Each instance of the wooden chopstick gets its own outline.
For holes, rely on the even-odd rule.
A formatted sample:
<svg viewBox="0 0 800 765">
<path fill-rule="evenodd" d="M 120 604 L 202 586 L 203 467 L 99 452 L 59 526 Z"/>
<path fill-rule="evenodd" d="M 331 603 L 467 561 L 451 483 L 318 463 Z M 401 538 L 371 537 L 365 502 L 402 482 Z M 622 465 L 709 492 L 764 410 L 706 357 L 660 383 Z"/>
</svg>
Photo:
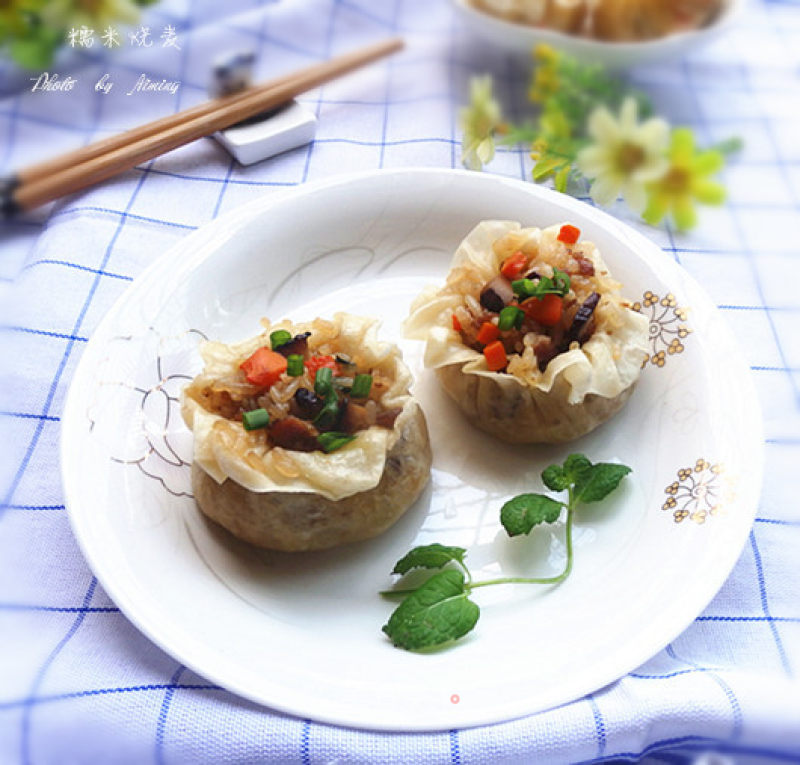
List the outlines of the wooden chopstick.
<svg viewBox="0 0 800 765">
<path fill-rule="evenodd" d="M 7 188 L 5 200 L 0 201 L 5 214 L 33 208 L 106 179 L 182 145 L 284 104 L 300 94 L 401 49 L 404 42 L 399 38 L 392 38 L 278 78 L 235 95 L 213 100 L 86 146 L 53 159 L 42 162 L 19 171 Z"/>
</svg>

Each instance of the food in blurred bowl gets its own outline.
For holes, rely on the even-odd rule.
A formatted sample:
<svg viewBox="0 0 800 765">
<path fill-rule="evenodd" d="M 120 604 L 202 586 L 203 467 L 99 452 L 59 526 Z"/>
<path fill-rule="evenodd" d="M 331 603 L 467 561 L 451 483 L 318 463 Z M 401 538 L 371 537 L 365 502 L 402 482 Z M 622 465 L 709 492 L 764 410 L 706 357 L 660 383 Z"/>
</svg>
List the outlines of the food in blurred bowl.
<svg viewBox="0 0 800 765">
<path fill-rule="evenodd" d="M 724 0 L 469 0 L 474 7 L 510 21 L 548 28 L 556 31 L 611 41 L 638 41 L 655 39 L 676 33 L 699 29 L 713 22 L 723 8 Z"/>
</svg>

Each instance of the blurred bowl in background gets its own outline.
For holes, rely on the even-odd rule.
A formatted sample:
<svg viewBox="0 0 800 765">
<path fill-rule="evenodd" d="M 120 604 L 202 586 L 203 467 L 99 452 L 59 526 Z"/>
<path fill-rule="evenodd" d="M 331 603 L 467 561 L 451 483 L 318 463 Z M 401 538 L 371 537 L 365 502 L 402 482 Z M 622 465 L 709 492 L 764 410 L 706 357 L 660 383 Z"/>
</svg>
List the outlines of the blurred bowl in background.
<svg viewBox="0 0 800 765">
<path fill-rule="evenodd" d="M 470 0 L 452 0 L 455 10 L 467 28 L 477 36 L 509 52 L 529 54 L 538 44 L 546 44 L 565 52 L 587 63 L 597 63 L 613 69 L 623 69 L 639 64 L 676 59 L 719 37 L 733 25 L 743 9 L 745 0 L 723 0 L 722 9 L 710 23 L 700 28 L 672 33 L 659 38 L 632 42 L 607 41 L 563 32 L 551 28 L 507 20 L 476 7 Z"/>
</svg>

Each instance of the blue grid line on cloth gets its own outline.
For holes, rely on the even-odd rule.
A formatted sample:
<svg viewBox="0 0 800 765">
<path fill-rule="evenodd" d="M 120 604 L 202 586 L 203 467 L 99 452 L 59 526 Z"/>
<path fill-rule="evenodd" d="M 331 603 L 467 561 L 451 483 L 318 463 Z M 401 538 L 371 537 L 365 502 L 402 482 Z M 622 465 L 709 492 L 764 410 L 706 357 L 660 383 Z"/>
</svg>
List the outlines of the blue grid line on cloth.
<svg viewBox="0 0 800 765">
<path fill-rule="evenodd" d="M 187 68 L 191 46 L 188 41 L 182 48 L 179 66 L 178 80 L 183 84 L 186 79 Z M 177 89 L 175 96 L 175 111 L 179 111 L 181 106 L 184 92 L 183 86 Z M 190 13 L 195 4 L 196 0 L 190 0 L 188 9 Z M 195 86 L 197 89 L 204 90 L 206 89 Z"/>
<path fill-rule="evenodd" d="M 67 333 L 62 333 L 34 328 L 13 325 L 0 328 L 5 331 L 9 331 L 14 332 L 30 334 L 67 340 L 73 342 L 88 342 L 88 337 Z"/>
<path fill-rule="evenodd" d="M 5 504 L 5 509 L 13 510 L 36 511 L 61 511 L 65 510 L 65 505 L 61 504 L 41 505 L 37 505 L 29 504 L 25 505 L 21 504 Z"/>
<path fill-rule="evenodd" d="M 55 117 L 38 114 L 27 114 L 15 108 L 0 107 L 0 117 L 9 117 L 14 116 L 17 120 L 54 128 L 75 134 L 86 135 L 92 132 L 91 128 L 66 122 Z M 706 117 L 709 124 L 733 124 L 737 125 L 751 123 L 764 125 L 764 116 L 759 116 L 714 114 Z M 386 105 L 386 99 L 337 99 L 324 97 L 318 100 L 321 106 L 370 106 L 381 107 Z M 415 96 L 390 100 L 391 105 L 401 105 L 418 104 L 432 101 L 449 102 L 452 98 L 447 94 L 427 94 L 420 96 Z M 755 159 L 744 160 L 745 164 L 764 165 L 773 165 L 771 161 Z M 783 163 L 788 166 L 800 164 L 800 158 L 785 158 Z M 302 103 L 317 103 L 317 98 L 307 99 L 302 95 L 296 99 Z M 194 88 L 204 92 L 204 87 L 195 84 Z M 523 75 L 517 74 L 515 79 L 523 79 Z M 499 151 L 507 150 L 506 147 L 500 146 Z M 512 111 L 517 107 L 512 104 Z M 394 66 L 401 66 L 395 62 Z M 182 83 L 183 88 L 187 83 Z M 181 92 L 180 88 L 176 94 Z"/>
<path fill-rule="evenodd" d="M 394 57 L 391 57 L 386 64 L 385 93 L 381 131 L 380 151 L 379 154 L 378 167 L 383 169 L 385 158 L 385 151 L 387 143 L 387 134 L 391 101 L 390 101 L 392 81 L 392 76 L 394 61 Z M 392 16 L 392 32 L 397 34 L 397 22 L 400 9 L 400 0 L 394 0 Z"/>
<path fill-rule="evenodd" d="M 90 288 L 89 293 L 76 319 L 72 333 L 73 337 L 69 337 L 67 345 L 48 391 L 45 401 L 43 414 L 48 414 L 56 393 L 57 387 L 63 373 L 77 337 L 76 333 L 82 324 L 99 284 L 100 276 L 96 275 Z M 12 481 L 9 489 L 0 506 L 0 521 L 3 517 L 3 507 L 10 503 L 14 495 L 41 435 L 43 421 L 39 421 L 20 465 Z M 122 216 L 101 261 L 101 270 L 107 264 L 116 241 L 126 221 L 126 217 Z M 128 204 L 128 209 L 132 206 L 148 174 L 143 173 L 138 179 Z"/>
<path fill-rule="evenodd" d="M 56 694 L 50 694 L 8 702 L 0 702 L 0 711 L 22 707 L 29 703 L 44 704 L 58 703 L 58 702 L 98 696 L 112 696 L 122 694 L 152 692 L 167 690 L 171 687 L 169 683 L 161 683 L 159 684 L 148 684 L 129 686 L 120 686 L 105 688 L 99 688 Z M 219 686 L 209 683 L 178 684 L 175 689 L 210 691 L 220 691 L 226 694 L 229 693 Z"/>
<path fill-rule="evenodd" d="M 800 623 L 800 617 L 786 617 L 770 616 L 766 615 L 762 616 L 754 616 L 702 615 L 697 617 L 695 621 L 700 622 L 710 621 L 723 622 L 760 622 L 771 623 L 775 622 L 784 623 Z"/>
<path fill-rule="evenodd" d="M 458 736 L 458 731 L 454 729 L 449 732 L 450 742 L 450 757 L 451 765 L 461 765 L 461 748 Z"/>
<path fill-rule="evenodd" d="M 761 523 L 778 525 L 791 526 L 800 526 L 800 521 L 790 521 L 786 520 L 776 519 L 757 517 L 755 520 L 756 523 Z"/>
<path fill-rule="evenodd" d="M 0 610 L 19 611 L 36 611 L 62 613 L 120 613 L 119 609 L 115 607 L 96 606 L 66 607 L 48 606 L 6 603 L 0 603 Z"/>
<path fill-rule="evenodd" d="M 304 719 L 302 723 L 300 747 L 300 758 L 302 765 L 310 765 L 310 743 L 311 721 L 308 719 Z"/>
<path fill-rule="evenodd" d="M 385 142 L 385 146 L 398 146 L 429 143 L 450 144 L 454 150 L 461 147 L 461 140 L 441 137 L 417 138 L 389 140 Z M 727 204 L 731 209 L 750 210 L 776 209 L 781 210 L 794 210 L 799 207 L 791 202 L 785 205 L 752 201 L 737 202 L 729 200 Z M 150 173 L 184 180 L 223 183 L 223 177 L 194 175 L 161 169 L 151 169 Z M 366 141 L 337 137 L 335 138 L 315 138 L 312 144 L 342 144 L 366 147 L 381 147 L 382 141 Z M 238 179 L 231 179 L 230 183 L 247 186 L 295 186 L 298 182 Z M 528 150 L 521 148 L 513 148 L 497 147 L 496 151 L 498 155 L 513 155 L 528 156 Z M 593 200 L 587 195 L 573 197 L 591 204 Z M 142 171 L 143 167 L 133 167 L 132 171 Z M 738 165 L 747 166 L 747 162 L 743 160 Z M 686 248 L 687 252 L 698 251 L 691 248 Z M 685 249 L 676 245 L 676 249 L 682 251 Z M 725 249 L 725 253 L 732 252 Z"/>
<path fill-rule="evenodd" d="M 0 411 L 0 417 L 11 417 L 27 419 L 42 420 L 53 422 L 60 422 L 60 417 L 35 413 L 8 411 Z"/>
<path fill-rule="evenodd" d="M 64 636 L 54 648 L 40 667 L 35 677 L 28 696 L 23 702 L 23 711 L 21 723 L 21 748 L 20 757 L 22 764 L 27 765 L 30 761 L 30 732 L 31 716 L 35 695 L 47 671 L 56 659 L 65 645 L 69 642 L 76 633 L 86 616 L 86 612 L 80 612 Z M 88 606 L 92 599 L 97 582 L 96 578 L 92 576 L 89 587 L 84 597 L 84 606 Z"/>
<path fill-rule="evenodd" d="M 183 665 L 180 665 L 170 679 L 170 682 L 165 691 L 158 717 L 155 738 L 155 748 L 154 752 L 156 764 L 161 765 L 164 761 L 164 748 L 165 732 L 169 709 L 172 699 L 181 677 L 186 669 Z"/>
<path fill-rule="evenodd" d="M 723 668 L 705 667 L 694 667 L 662 674 L 645 674 L 634 672 L 628 673 L 627 677 L 646 680 L 663 680 L 681 676 L 712 671 L 724 671 Z"/>
<path fill-rule="evenodd" d="M 752 277 L 752 283 L 762 304 L 767 304 L 760 274 L 755 264 L 756 254 L 751 248 L 738 216 L 732 215 L 733 224 L 740 240 L 747 243 L 749 251 L 747 261 L 750 266 Z M 702 106 L 698 101 L 697 94 L 693 87 L 695 83 L 690 68 L 684 65 L 682 71 L 687 91 L 695 104 L 697 114 L 700 115 L 699 124 L 705 135 L 706 140 L 710 142 L 713 138 L 708 123 L 704 117 Z M 772 337 L 775 343 L 782 366 L 788 368 L 789 364 L 774 321 L 770 310 L 765 310 Z M 771 127 L 767 131 L 779 167 L 781 164 L 780 153 Z M 789 375 L 789 380 L 794 392 L 796 405 L 800 405 L 800 390 L 794 375 Z M 753 100 L 757 102 L 756 94 L 748 77 L 749 71 L 742 65 L 742 76 L 750 87 L 750 92 Z M 765 126 L 770 122 L 767 115 L 762 114 Z M 785 183 L 791 188 L 791 179 L 785 178 Z M 726 201 L 726 206 L 730 206 L 730 201 Z"/>
<path fill-rule="evenodd" d="M 237 163 L 235 158 L 231 157 L 216 201 L 214 207 L 211 217 L 215 219 L 218 215 L 223 201 L 224 196 L 229 186 L 232 173 Z"/>
<path fill-rule="evenodd" d="M 292 187 L 298 185 L 299 182 L 294 181 L 290 182 L 284 181 L 258 180 L 253 180 L 241 178 L 232 178 L 227 182 L 233 185 L 275 187 Z M 150 172 L 154 174 L 185 180 L 218 183 L 223 183 L 223 179 L 218 177 L 193 175 L 158 169 L 154 169 Z M 134 168 L 135 171 L 141 168 Z"/>
<path fill-rule="evenodd" d="M 335 27 L 336 12 L 340 6 L 340 2 L 334 2 L 329 18 L 325 34 L 323 58 L 327 59 L 331 57 Z M 308 178 L 313 151 L 318 142 L 316 138 L 308 144 L 302 175 L 301 183 L 306 182 Z M 322 105 L 320 100 L 325 90 L 325 84 L 318 88 L 314 109 L 317 119 L 319 119 Z"/>
<path fill-rule="evenodd" d="M 63 209 L 53 212 L 50 216 L 48 222 L 54 219 L 66 216 L 78 214 L 84 212 L 97 212 L 119 216 L 124 216 L 132 220 L 143 222 L 153 223 L 165 226 L 177 228 L 190 231 L 196 230 L 197 226 L 147 216 L 139 215 L 123 211 L 105 207 L 93 206 L 77 206 Z M 148 172 L 152 174 L 161 174 L 158 170 L 151 168 Z M 218 183 L 220 179 L 216 179 Z"/>
<path fill-rule="evenodd" d="M 8 122 L 8 126 L 5 150 L 0 164 L 0 168 L 7 166 L 9 160 L 12 155 L 16 139 L 16 133 L 19 111 L 22 99 L 22 94 L 21 92 L 14 97 L 10 111 Z"/>
<path fill-rule="evenodd" d="M 786 676 L 789 677 L 792 675 L 788 659 L 776 623 L 770 612 L 763 569 L 761 556 L 756 539 L 755 529 L 753 529 L 749 535 L 749 539 L 753 554 L 756 567 L 759 592 L 762 608 L 764 615 L 768 620 L 769 626 L 779 654 Z"/>
<path fill-rule="evenodd" d="M 634 762 L 639 760 L 662 749 L 676 749 L 702 753 L 708 753 L 709 749 L 713 750 L 715 754 L 736 754 L 745 756 L 764 757 L 790 762 L 797 762 L 797 754 L 778 749 L 733 744 L 702 736 L 689 735 L 687 736 L 665 738 L 654 742 L 638 751 L 624 751 L 589 760 L 577 761 L 572 765 L 592 765 L 596 763 L 612 762 L 618 759 L 625 759 Z"/>
<path fill-rule="evenodd" d="M 257 30 L 246 26 L 242 27 L 235 24 L 227 23 L 222 26 L 231 31 L 252 36 L 258 40 L 262 48 L 265 44 L 269 44 L 277 48 L 311 59 L 318 59 L 318 54 L 313 51 L 294 44 L 286 40 L 269 35 L 262 30 Z"/>
<path fill-rule="evenodd" d="M 702 675 L 708 677 L 721 688 L 727 700 L 731 710 L 733 727 L 732 728 L 732 739 L 735 740 L 740 737 L 743 723 L 742 714 L 742 707 L 735 693 L 728 683 L 722 678 L 718 671 L 711 668 L 703 668 L 700 664 L 677 655 L 676 651 L 672 643 L 669 643 L 664 650 L 667 655 L 675 661 L 696 669 L 705 669 Z"/>
<path fill-rule="evenodd" d="M 96 269 L 69 261 L 53 259 L 40 259 L 27 264 L 21 269 L 24 271 L 43 265 L 51 265 L 62 266 L 121 280 L 128 281 L 133 281 L 133 277 L 104 270 Z"/>
<path fill-rule="evenodd" d="M 39 687 L 51 665 L 55 662 L 62 650 L 77 632 L 86 617 L 86 612 L 80 612 L 67 633 L 47 657 L 36 673 L 23 709 L 21 724 L 20 754 L 22 763 L 26 765 L 30 762 L 30 729 L 33 700 Z M 43 423 L 39 421 L 3 504 L 7 505 L 11 500 L 41 436 Z M 43 413 L 47 414 L 53 401 L 58 384 L 74 345 L 74 340 L 69 340 L 47 395 Z M 73 334 L 80 328 L 99 285 L 99 273 L 94 279 L 74 325 Z M 127 218 L 121 217 L 101 261 L 101 268 L 106 265 Z M 144 173 L 137 180 L 127 206 L 130 210 L 148 175 Z M 82 604 L 84 607 L 88 606 L 93 596 L 97 582 L 93 575 Z M 0 509 L 0 521 L 4 517 Z"/>
<path fill-rule="evenodd" d="M 607 744 L 606 725 L 601 711 L 595 699 L 594 694 L 587 694 L 586 699 L 587 703 L 590 705 L 595 726 L 595 730 L 598 746 L 597 755 L 598 759 L 604 755 Z"/>
<path fill-rule="evenodd" d="M 785 185 L 796 206 L 798 206 L 798 198 L 794 191 L 792 180 L 786 172 L 786 164 L 781 152 L 779 144 L 774 133 L 772 122 L 767 115 L 762 114 L 762 124 L 766 134 L 769 139 L 777 161 L 775 165 L 783 179 Z M 754 101 L 757 101 L 757 92 L 752 84 L 751 69 L 742 65 L 742 69 L 744 73 L 743 78 L 749 89 L 749 92 Z"/>
</svg>

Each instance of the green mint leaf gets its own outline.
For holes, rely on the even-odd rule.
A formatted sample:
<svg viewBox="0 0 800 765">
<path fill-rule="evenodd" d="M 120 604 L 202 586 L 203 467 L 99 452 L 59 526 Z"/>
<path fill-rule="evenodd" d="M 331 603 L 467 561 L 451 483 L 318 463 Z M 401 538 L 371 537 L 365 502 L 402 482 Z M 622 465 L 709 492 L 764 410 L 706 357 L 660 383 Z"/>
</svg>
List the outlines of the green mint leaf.
<svg viewBox="0 0 800 765">
<path fill-rule="evenodd" d="M 570 454 L 563 464 L 564 472 L 570 484 L 577 484 L 586 480 L 593 468 L 591 461 L 584 455 L 580 454 Z"/>
<path fill-rule="evenodd" d="M 455 561 L 463 566 L 466 548 L 446 546 L 437 543 L 428 545 L 415 547 L 395 564 L 392 574 L 398 574 L 403 575 L 415 568 L 427 568 L 432 569 L 441 568 L 450 561 Z"/>
<path fill-rule="evenodd" d="M 463 572 L 455 570 L 445 570 L 434 575 L 419 588 L 408 596 L 394 611 L 382 629 L 395 645 L 408 650 L 417 650 L 439 646 L 457 639 L 471 631 L 477 622 L 480 614 L 480 608 L 467 597 Z"/>
<path fill-rule="evenodd" d="M 552 465 L 545 469 L 542 474 L 542 480 L 550 490 L 559 492 L 565 490 L 574 484 L 587 477 L 592 468 L 592 464 L 583 454 L 571 454 L 566 459 L 562 466 Z"/>
<path fill-rule="evenodd" d="M 605 463 L 599 463 L 592 466 L 590 470 L 577 481 L 574 488 L 574 498 L 582 502 L 596 502 L 603 499 L 616 489 L 623 478 L 631 472 L 631 468 L 621 464 Z"/>
<path fill-rule="evenodd" d="M 510 537 L 530 533 L 533 527 L 544 522 L 552 523 L 558 520 L 563 504 L 546 496 L 539 494 L 521 494 L 506 502 L 501 509 L 500 520 Z"/>
<path fill-rule="evenodd" d="M 571 482 L 561 466 L 557 465 L 551 465 L 542 472 L 541 477 L 546 487 L 552 491 L 559 492 L 563 491 L 568 488 Z"/>
</svg>

